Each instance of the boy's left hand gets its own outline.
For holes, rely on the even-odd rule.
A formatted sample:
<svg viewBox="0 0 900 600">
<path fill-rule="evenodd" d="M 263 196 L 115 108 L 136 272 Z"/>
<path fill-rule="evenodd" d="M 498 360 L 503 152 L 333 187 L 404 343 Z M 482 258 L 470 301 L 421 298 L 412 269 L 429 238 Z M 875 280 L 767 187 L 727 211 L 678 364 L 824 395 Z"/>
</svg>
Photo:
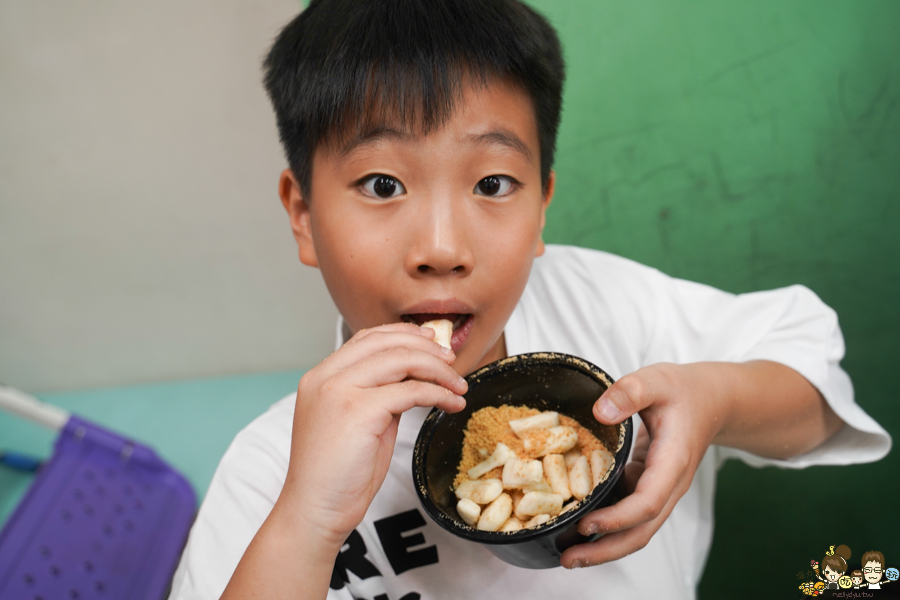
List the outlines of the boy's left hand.
<svg viewBox="0 0 900 600">
<path fill-rule="evenodd" d="M 607 390 L 594 405 L 593 414 L 603 424 L 616 424 L 639 412 L 644 425 L 637 434 L 632 459 L 624 468 L 622 484 L 630 494 L 617 503 L 590 513 L 580 521 L 579 530 L 583 535 L 604 534 L 597 541 L 568 548 L 561 557 L 561 564 L 568 568 L 588 566 L 616 560 L 643 548 L 657 531 L 689 488 L 694 475 L 709 446 L 713 443 L 739 448 L 764 456 L 786 458 L 815 448 L 844 424 L 813 385 L 796 371 L 782 364 L 768 361 L 752 361 L 745 363 L 704 362 L 680 365 L 662 363 L 645 367 L 623 377 Z"/>
<path fill-rule="evenodd" d="M 646 546 L 690 486 L 695 471 L 719 429 L 720 418 L 715 415 L 714 402 L 707 390 L 696 382 L 706 379 L 693 371 L 704 366 L 700 363 L 692 365 L 658 364 L 643 368 L 618 380 L 596 403 L 593 410 L 595 418 L 606 424 L 616 424 L 639 412 L 644 425 L 636 436 L 634 451 L 623 472 L 624 486 L 631 494 L 615 504 L 590 513 L 581 520 L 579 530 L 583 535 L 604 534 L 597 541 L 572 547 L 562 554 L 561 562 L 564 567 L 575 568 L 605 563 L 628 555 Z"/>
</svg>

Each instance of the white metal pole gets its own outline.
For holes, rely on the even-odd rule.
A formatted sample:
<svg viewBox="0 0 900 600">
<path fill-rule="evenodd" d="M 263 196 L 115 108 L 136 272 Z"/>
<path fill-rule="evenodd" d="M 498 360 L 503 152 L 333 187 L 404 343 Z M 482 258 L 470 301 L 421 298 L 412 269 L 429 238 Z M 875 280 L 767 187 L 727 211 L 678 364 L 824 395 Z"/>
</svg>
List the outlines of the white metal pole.
<svg viewBox="0 0 900 600">
<path fill-rule="evenodd" d="M 31 395 L 14 388 L 0 384 L 0 408 L 31 420 L 50 429 L 58 431 L 63 428 L 68 421 L 70 416 L 68 412 L 58 407 L 43 402 Z"/>
</svg>

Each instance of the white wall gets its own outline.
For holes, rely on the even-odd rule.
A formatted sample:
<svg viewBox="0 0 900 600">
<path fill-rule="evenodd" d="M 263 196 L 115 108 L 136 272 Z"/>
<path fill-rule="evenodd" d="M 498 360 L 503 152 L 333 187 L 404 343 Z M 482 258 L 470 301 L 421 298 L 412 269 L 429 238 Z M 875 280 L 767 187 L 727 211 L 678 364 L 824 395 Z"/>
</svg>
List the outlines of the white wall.
<svg viewBox="0 0 900 600">
<path fill-rule="evenodd" d="M 301 8 L 296 0 L 89 1 L 3 0 L 0 4 L 0 381 L 29 390 L 46 391 L 312 366 L 332 349 L 335 311 L 318 272 L 301 265 L 275 188 L 284 163 L 271 111 L 261 85 L 260 61 L 277 31 Z"/>
</svg>

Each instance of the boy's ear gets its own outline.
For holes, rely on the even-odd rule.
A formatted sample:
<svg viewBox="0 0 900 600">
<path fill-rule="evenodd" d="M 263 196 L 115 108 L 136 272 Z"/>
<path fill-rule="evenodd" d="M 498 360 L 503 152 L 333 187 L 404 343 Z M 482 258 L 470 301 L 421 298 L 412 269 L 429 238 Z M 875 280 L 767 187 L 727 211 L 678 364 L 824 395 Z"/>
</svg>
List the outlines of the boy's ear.
<svg viewBox="0 0 900 600">
<path fill-rule="evenodd" d="M 279 184 L 279 194 L 283 205 L 289 216 L 292 230 L 296 241 L 298 245 L 300 261 L 307 266 L 318 267 L 314 244 L 308 204 L 302 197 L 299 185 L 290 169 L 285 169 L 281 174 Z"/>
<path fill-rule="evenodd" d="M 541 206 L 541 221 L 540 226 L 541 232 L 541 237 L 546 222 L 546 211 L 550 203 L 551 203 L 554 192 L 555 180 L 555 171 L 551 170 L 548 177 L 547 190 L 543 198 Z M 535 256 L 538 257 L 544 254 L 545 250 L 545 246 L 542 238 L 540 237 L 537 244 Z"/>
</svg>

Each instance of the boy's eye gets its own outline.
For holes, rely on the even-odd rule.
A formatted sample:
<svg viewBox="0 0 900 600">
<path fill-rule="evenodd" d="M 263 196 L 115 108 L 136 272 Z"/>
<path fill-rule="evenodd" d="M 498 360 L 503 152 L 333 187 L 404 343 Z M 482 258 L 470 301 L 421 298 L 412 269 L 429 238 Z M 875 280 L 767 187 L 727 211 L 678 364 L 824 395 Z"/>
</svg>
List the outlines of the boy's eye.
<svg viewBox="0 0 900 600">
<path fill-rule="evenodd" d="M 511 178 L 501 175 L 492 175 L 482 179 L 476 184 L 474 192 L 479 195 L 490 196 L 502 196 L 507 194 L 513 186 L 513 182 Z"/>
<path fill-rule="evenodd" d="M 374 175 L 365 179 L 362 184 L 362 188 L 368 195 L 385 199 L 391 198 L 402 194 L 406 192 L 404 186 L 396 179 L 392 177 L 384 175 Z"/>
</svg>

